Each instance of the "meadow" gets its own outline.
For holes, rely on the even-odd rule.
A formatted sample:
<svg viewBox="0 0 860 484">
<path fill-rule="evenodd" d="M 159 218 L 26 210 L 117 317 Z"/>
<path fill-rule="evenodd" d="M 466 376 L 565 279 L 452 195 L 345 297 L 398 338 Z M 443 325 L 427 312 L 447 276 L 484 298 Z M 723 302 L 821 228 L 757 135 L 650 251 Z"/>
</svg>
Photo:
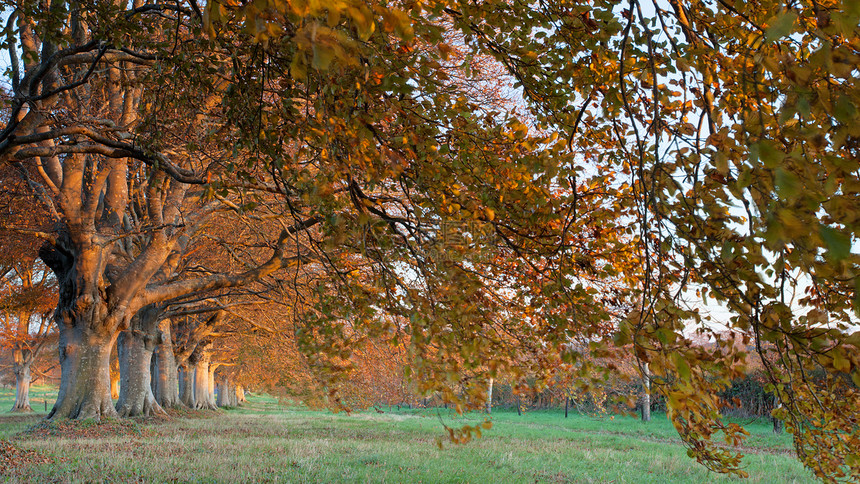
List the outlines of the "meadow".
<svg viewBox="0 0 860 484">
<path fill-rule="evenodd" d="M 118 420 L 101 423 L 45 423 L 42 413 L 27 416 L 5 413 L 0 416 L 0 437 L 5 445 L 41 457 L 21 465 L 7 464 L 0 477 L 8 482 L 450 482 L 584 482 L 642 483 L 763 482 L 768 483 L 813 482 L 812 476 L 793 458 L 790 436 L 771 434 L 769 422 L 744 422 L 752 435 L 743 446 L 749 481 L 711 473 L 686 456 L 686 450 L 669 422 L 659 414 L 648 424 L 629 417 L 596 417 L 574 414 L 565 420 L 562 411 L 534 411 L 518 416 L 515 411 L 494 411 L 492 429 L 484 432 L 482 437 L 462 446 L 444 442 L 440 450 L 436 440 L 445 436 L 444 425 L 459 426 L 481 422 L 485 416 L 477 413 L 463 416 L 441 409 L 398 409 L 340 414 L 282 406 L 269 396 L 252 394 L 243 407 L 215 412 L 177 414 L 169 419 Z M 41 411 L 56 396 L 49 387 L 36 387 L 33 407 Z M 0 405 L 11 408 L 10 390 L 0 391 Z"/>
</svg>

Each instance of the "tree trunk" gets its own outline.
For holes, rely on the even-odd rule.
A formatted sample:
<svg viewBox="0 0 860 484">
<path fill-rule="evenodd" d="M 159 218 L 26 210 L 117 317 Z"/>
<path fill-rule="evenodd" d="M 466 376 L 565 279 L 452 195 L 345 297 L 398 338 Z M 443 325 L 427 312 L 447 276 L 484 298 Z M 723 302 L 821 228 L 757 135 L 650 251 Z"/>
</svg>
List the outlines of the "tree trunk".
<svg viewBox="0 0 860 484">
<path fill-rule="evenodd" d="M 59 357 L 61 368 L 61 380 L 56 403 L 48 416 L 49 419 L 60 419 L 64 418 L 79 419 L 93 418 L 98 420 L 104 417 L 115 417 L 117 414 L 111 398 L 110 365 L 111 351 L 118 335 L 91 330 L 90 325 L 83 321 L 77 324 L 59 323 Z"/>
<path fill-rule="evenodd" d="M 236 386 L 231 384 L 229 388 L 228 389 L 231 406 L 236 407 L 240 406 L 239 405 L 239 400 Z"/>
<path fill-rule="evenodd" d="M 642 363 L 643 381 L 643 385 L 644 391 L 642 397 L 641 416 L 641 420 L 648 423 L 651 419 L 651 411 L 650 407 L 651 403 L 650 398 L 650 371 L 647 363 Z"/>
<path fill-rule="evenodd" d="M 194 381 L 194 370 L 184 366 L 178 370 L 178 374 L 180 385 L 180 402 L 185 406 L 189 408 L 195 408 Z"/>
<path fill-rule="evenodd" d="M 30 405 L 29 398 L 29 392 L 31 379 L 30 372 L 31 359 L 24 357 L 19 364 L 16 350 L 15 363 L 13 368 L 16 378 L 16 397 L 11 412 L 19 412 L 21 413 L 33 411 Z"/>
<path fill-rule="evenodd" d="M 218 384 L 217 400 L 216 402 L 218 407 L 231 407 L 235 405 L 231 397 L 231 387 L 228 376 L 222 376 Z M 235 396 L 235 392 L 233 392 L 233 396 Z"/>
<path fill-rule="evenodd" d="M 209 392 L 208 390 L 209 397 L 209 401 L 212 405 L 217 407 L 216 403 L 215 390 L 215 372 L 217 365 L 213 364 L 210 359 L 208 380 Z"/>
<path fill-rule="evenodd" d="M 159 323 L 158 327 L 161 332 L 161 342 L 156 350 L 156 355 L 158 363 L 156 377 L 157 382 L 155 396 L 158 403 L 164 408 L 174 408 L 182 405 L 182 401 L 180 400 L 177 367 L 170 331 L 171 325 L 170 320 L 164 320 Z"/>
<path fill-rule="evenodd" d="M 151 387 L 151 361 L 155 343 L 154 337 L 135 330 L 122 332 L 119 337 L 118 346 L 121 380 L 119 398 L 116 405 L 116 409 L 120 416 L 125 417 L 148 416 L 165 413 L 156 400 Z"/>
<path fill-rule="evenodd" d="M 210 395 L 209 370 L 211 355 L 208 350 L 208 345 L 201 345 L 204 347 L 197 349 L 190 359 L 190 361 L 194 366 L 193 395 L 193 403 L 190 407 L 196 409 L 216 409 L 215 402 L 210 399 Z"/>
<path fill-rule="evenodd" d="M 782 421 L 778 418 L 772 415 L 773 434 L 781 434 L 783 431 L 783 425 Z M 781 403 L 778 395 L 774 395 L 774 410 L 775 410 L 781 407 Z"/>
<path fill-rule="evenodd" d="M 566 395 L 565 396 L 565 418 L 568 418 L 569 406 L 570 401 L 570 397 Z"/>
<path fill-rule="evenodd" d="M 488 384 L 488 388 L 486 406 L 486 413 L 491 415 L 492 409 L 492 403 L 493 391 L 494 379 L 490 377 Z"/>
<path fill-rule="evenodd" d="M 80 217 L 80 207 L 69 206 L 75 210 L 66 213 L 73 221 L 74 233 L 69 233 L 70 225 L 61 226 L 57 240 L 40 248 L 39 256 L 56 275 L 59 297 L 54 315 L 59 334 L 58 348 L 61 377 L 56 404 L 48 415 L 48 419 L 79 419 L 113 417 L 117 415 L 111 396 L 111 381 L 110 374 L 111 354 L 121 327 L 128 323 L 131 309 L 128 304 L 128 298 L 117 296 L 117 287 L 106 287 L 107 281 L 103 271 L 108 263 L 105 251 L 108 245 L 95 243 L 98 239 L 93 228 L 88 226 Z M 72 154 L 67 161 L 72 166 L 84 160 Z"/>
<path fill-rule="evenodd" d="M 235 389 L 236 397 L 236 402 L 237 406 L 241 404 L 246 402 L 245 394 L 244 389 L 241 385 L 237 385 Z"/>
</svg>

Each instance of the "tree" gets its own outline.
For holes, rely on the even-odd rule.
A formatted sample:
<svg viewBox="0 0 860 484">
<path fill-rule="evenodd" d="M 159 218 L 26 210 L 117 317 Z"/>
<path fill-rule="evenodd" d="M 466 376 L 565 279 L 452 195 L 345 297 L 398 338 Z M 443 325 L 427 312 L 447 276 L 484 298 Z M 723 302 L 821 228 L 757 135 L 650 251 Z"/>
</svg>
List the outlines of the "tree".
<svg viewBox="0 0 860 484">
<path fill-rule="evenodd" d="M 13 356 L 13 370 L 16 382 L 16 397 L 12 408 L 12 412 L 28 412 L 32 411 L 29 401 L 29 390 L 31 379 L 31 366 L 41 350 L 47 342 L 52 329 L 49 314 L 56 301 L 56 287 L 52 278 L 47 269 L 31 257 L 18 253 L 19 258 L 15 257 L 16 251 L 3 252 L 16 258 L 6 269 L 7 273 L 3 278 L 4 292 L 0 306 L 3 316 L 4 326 L 1 335 L 3 348 L 11 349 Z"/>
<path fill-rule="evenodd" d="M 316 157 L 334 166 L 349 159 L 350 182 L 375 187 L 374 194 L 349 188 L 395 230 L 402 226 L 404 244 L 417 252 L 422 226 L 411 221 L 416 206 L 430 207 L 429 217 L 450 220 L 444 210 L 432 210 L 477 200 L 507 221 L 491 223 L 495 235 L 510 236 L 510 207 L 486 200 L 534 201 L 527 194 L 475 192 L 484 179 L 481 163 L 468 156 L 488 152 L 457 142 L 442 143 L 480 175 L 458 184 L 464 174 L 438 153 L 437 140 L 453 140 L 461 127 L 478 132 L 463 111 L 481 112 L 476 104 L 459 111 L 456 102 L 446 104 L 448 89 L 458 89 L 445 69 L 446 46 L 436 53 L 426 46 L 444 44 L 443 26 L 462 33 L 462 48 L 474 57 L 485 56 L 503 65 L 521 89 L 536 126 L 561 133 L 579 157 L 621 177 L 607 183 L 619 189 L 620 213 L 637 221 L 629 233 L 641 265 L 623 267 L 638 307 L 618 330 L 620 343 L 634 342 L 637 358 L 648 365 L 654 389 L 667 397 L 670 414 L 692 455 L 713 470 L 742 474 L 739 455 L 710 442 L 719 433 L 729 442 L 740 442 L 743 429 L 719 419 L 720 400 L 711 396 L 742 374 L 743 359 L 682 297 L 697 290 L 705 302 L 710 295 L 734 311 L 729 325 L 743 333 L 761 354 L 771 344 L 781 356 L 780 365 L 768 366 L 770 385 L 785 406 L 775 413 L 788 421 L 800 458 L 821 477 L 832 479 L 858 474 L 857 332 L 851 332 L 852 312 L 857 305 L 856 258 L 851 243 L 857 233 L 853 206 L 856 184 L 858 12 L 854 2 L 672 2 L 647 7 L 639 2 L 597 1 L 581 5 L 544 2 L 524 5 L 506 2 L 410 4 L 402 10 L 372 2 L 331 2 L 325 6 L 260 6 L 210 1 L 207 7 L 208 29 L 228 31 L 241 21 L 269 55 L 270 79 L 290 75 L 285 84 L 339 90 L 343 95 L 301 98 L 320 118 Z M 366 138 L 347 127 L 333 133 L 321 125 L 343 127 L 340 121 L 379 101 L 409 127 L 410 116 L 438 122 L 443 112 L 459 122 L 434 133 L 432 125 L 413 134 L 398 131 L 396 126 L 379 127 L 370 113 Z M 469 278 L 456 279 L 462 258 L 447 266 L 421 258 L 419 278 L 435 303 L 475 294 Z M 374 165 L 378 145 L 410 161 L 402 173 L 418 197 L 407 200 L 377 175 L 387 167 Z M 445 342 L 446 314 L 422 306 L 432 321 L 412 323 L 412 342 Z M 692 324 L 710 333 L 720 351 L 708 351 L 694 344 L 683 332 Z M 292 126 L 276 108 L 268 109 L 266 140 Z M 536 231 L 508 246 L 545 266 L 541 251 L 526 252 Z M 505 169 L 505 146 L 489 155 L 508 180 L 521 180 Z M 452 190 L 436 190 L 410 174 L 430 176 Z M 555 335 L 539 331 L 540 337 L 567 339 L 569 326 L 557 325 Z M 551 226 L 538 207 L 525 201 L 535 221 Z M 464 288 L 455 298 L 440 281 L 453 280 Z M 791 306 L 789 292 L 807 287 L 807 295 Z M 577 175 L 577 170 L 555 171 L 554 182 Z M 442 173 L 421 172 L 424 159 Z M 569 166 L 553 151 L 555 169 Z M 404 260 L 386 246 L 384 255 L 392 260 Z M 471 258 L 464 269 L 485 268 Z M 420 105 L 421 95 L 433 96 L 433 103 Z M 464 334 L 480 333 L 466 321 Z M 464 308 L 457 303 L 451 313 L 459 318 Z M 589 321 L 570 331 L 588 331 Z"/>
<path fill-rule="evenodd" d="M 0 332 L 0 346 L 12 352 L 12 369 L 15 375 L 16 387 L 16 396 L 12 412 L 27 412 L 32 411 L 29 401 L 29 388 L 31 381 L 31 366 L 49 339 L 53 329 L 49 315 L 56 303 L 57 293 L 56 281 L 37 257 L 38 240 L 30 235 L 41 229 L 45 223 L 44 213 L 36 209 L 23 214 L 17 210 L 18 199 L 27 191 L 17 175 L 23 167 L 7 167 L 0 169 L 2 180 L 2 194 L 0 200 L 0 269 L 2 275 L 0 279 L 0 311 L 3 321 L 3 326 Z"/>
<path fill-rule="evenodd" d="M 260 11 L 226 2 L 212 2 L 207 6 L 210 34 L 215 39 L 234 39 L 248 31 L 255 34 L 257 56 L 244 55 L 246 45 L 230 41 L 236 56 L 256 61 L 243 65 L 252 82 L 227 102 L 229 115 L 268 165 L 279 167 L 280 183 L 291 192 L 303 193 L 303 203 L 291 207 L 297 221 L 316 216 L 321 220 L 308 241 L 327 277 L 318 282 L 316 307 L 303 314 L 309 327 L 323 329 L 301 333 L 298 343 L 309 356 L 330 355 L 333 369 L 367 338 L 397 331 L 401 320 L 415 359 L 420 391 L 447 393 L 466 406 L 482 407 L 487 383 L 475 381 L 475 388 L 455 396 L 456 375 L 488 364 L 502 371 L 510 365 L 514 340 L 524 349 L 547 348 L 546 354 L 529 362 L 536 370 L 557 354 L 572 333 L 591 331 L 607 317 L 593 293 L 577 283 L 582 274 L 595 279 L 617 270 L 608 259 L 623 250 L 624 242 L 612 228 L 619 211 L 601 191 L 615 192 L 609 171 L 580 177 L 576 159 L 595 152 L 570 153 L 569 144 L 546 124 L 529 129 L 530 115 L 518 116 L 511 105 L 493 94 L 509 86 L 506 78 L 493 78 L 503 66 L 485 53 L 455 47 L 466 35 L 448 39 L 444 30 L 453 22 L 449 11 L 405 12 L 391 6 L 340 3 L 288 12 Z M 582 316 L 574 327 L 561 307 L 577 307 Z M 510 339 L 498 332 L 499 328 L 516 336 Z M 575 265 L 572 254 L 583 249 Z"/>
<path fill-rule="evenodd" d="M 46 242 L 39 255 L 55 274 L 60 294 L 56 317 L 59 330 L 62 377 L 57 403 L 49 416 L 77 418 L 98 417 L 115 413 L 109 394 L 108 360 L 119 332 L 131 329 L 130 335 L 151 335 L 151 330 L 133 331 L 140 310 L 222 287 L 237 286 L 275 272 L 290 260 L 282 251 L 283 241 L 300 227 L 286 227 L 269 242 L 269 255 L 236 273 L 195 273 L 174 279 L 189 240 L 218 210 L 236 210 L 235 202 L 201 186 L 224 173 L 225 160 L 236 160 L 204 120 L 217 124 L 217 101 L 220 95 L 217 72 L 220 60 L 213 66 L 187 22 L 191 10 L 166 6 L 79 4 L 70 9 L 61 1 L 44 10 L 38 3 L 20 2 L 11 7 L 10 26 L 5 35 L 12 59 L 12 96 L 6 125 L 0 134 L 0 154 L 6 163 L 23 163 L 33 169 L 20 171 L 33 197 L 46 207 L 55 228 L 34 233 Z M 130 396 L 132 413 L 150 407 L 144 384 L 135 384 L 139 390 Z M 174 89 L 165 94 L 160 75 L 173 71 Z M 188 40 L 181 52 L 172 49 L 179 38 Z M 190 104 L 199 107 L 188 117 Z M 129 348 L 146 348 L 137 342 Z"/>
<path fill-rule="evenodd" d="M 772 347 L 780 357 L 765 369 L 801 458 L 822 478 L 858 475 L 858 333 L 849 331 L 857 298 L 854 201 L 856 197 L 857 11 L 852 2 L 670 2 L 646 8 L 637 1 L 598 0 L 589 4 L 438 1 L 432 4 L 349 1 L 274 3 L 213 0 L 204 5 L 77 5 L 16 5 L 6 36 L 13 60 L 9 119 L 0 136 L 0 157 L 33 166 L 20 172 L 60 227 L 37 234 L 49 242 L 40 254 L 57 276 L 63 381 L 55 416 L 96 416 L 112 412 L 105 397 L 106 363 L 114 339 L 150 305 L 177 305 L 228 287 L 245 287 L 294 263 L 296 277 L 282 281 L 296 296 L 297 343 L 327 390 L 351 368 L 349 356 L 367 340 L 407 344 L 420 392 L 441 392 L 463 407 L 481 407 L 487 382 L 477 377 L 460 393 L 461 377 L 486 366 L 492 374 L 529 374 L 540 388 L 564 362 L 593 379 L 590 362 L 607 356 L 613 344 L 633 344 L 635 357 L 649 368 L 652 389 L 666 397 L 670 417 L 695 458 L 713 470 L 743 474 L 739 454 L 712 442 L 714 435 L 739 444 L 746 431 L 720 419 L 718 393 L 744 372 L 744 353 L 712 329 L 684 297 L 694 292 L 724 302 L 735 314 L 728 323 L 763 355 Z M 243 221 L 262 208 L 280 227 L 262 224 L 244 267 L 184 271 L 193 238 L 217 212 L 230 209 Z M 717 350 L 694 344 L 685 332 L 693 324 L 710 335 Z M 790 292 L 806 287 L 808 294 L 791 304 Z M 619 325 L 613 307 L 630 307 Z"/>
</svg>

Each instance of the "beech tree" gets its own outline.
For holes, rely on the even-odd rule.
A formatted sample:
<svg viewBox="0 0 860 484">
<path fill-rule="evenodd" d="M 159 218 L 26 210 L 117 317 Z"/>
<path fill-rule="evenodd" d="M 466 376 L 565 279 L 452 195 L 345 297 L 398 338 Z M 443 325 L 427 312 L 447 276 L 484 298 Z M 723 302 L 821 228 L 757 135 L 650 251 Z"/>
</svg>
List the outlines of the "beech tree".
<svg viewBox="0 0 860 484">
<path fill-rule="evenodd" d="M 298 342 L 313 368 L 321 368 L 328 379 L 349 368 L 349 356 L 366 340 L 393 333 L 395 345 L 408 339 L 420 392 L 441 392 L 462 407 L 482 407 L 487 381 L 475 382 L 474 390 L 460 392 L 458 374 L 483 367 L 506 372 L 513 363 L 512 353 L 531 350 L 537 356 L 527 362 L 538 373 L 545 373 L 572 333 L 587 333 L 608 316 L 585 280 L 618 272 L 609 260 L 624 251 L 623 234 L 613 228 L 621 210 L 611 202 L 619 190 L 612 186 L 613 174 L 604 170 L 585 177 L 575 160 L 586 152 L 573 153 L 566 139 L 547 126 L 529 128 L 530 114 L 517 115 L 512 104 L 496 94 L 508 89 L 514 78 L 499 77 L 502 65 L 483 53 L 473 60 L 470 51 L 454 47 L 465 37 L 446 38 L 452 19 L 441 11 L 409 14 L 395 7 L 335 2 L 325 7 L 297 6 L 295 11 L 212 2 L 205 9 L 210 37 L 230 43 L 235 55 L 250 60 L 243 65 L 248 84 L 225 101 L 228 114 L 268 166 L 276 166 L 284 192 L 301 194 L 303 203 L 291 205 L 291 215 L 298 222 L 315 217 L 321 219 L 307 239 L 324 276 L 315 281 L 314 300 L 300 315 Z M 256 40 L 255 56 L 243 55 L 249 47 L 232 39 Z M 579 327 L 572 324 L 564 308 L 580 311 Z"/>
<path fill-rule="evenodd" d="M 29 388 L 31 381 L 31 366 L 54 333 L 50 315 L 57 302 L 57 292 L 56 281 L 48 268 L 41 263 L 37 256 L 39 240 L 31 235 L 43 228 L 45 221 L 44 213 L 39 210 L 20 211 L 20 201 L 27 191 L 19 176 L 21 166 L 2 166 L 0 170 L 0 177 L 2 185 L 0 199 L 0 287 L 0 314 L 4 323 L 0 332 L 0 347 L 12 353 L 12 368 L 16 383 L 16 395 L 12 412 L 27 412 L 32 411 L 29 401 Z"/>
<path fill-rule="evenodd" d="M 52 219 L 53 229 L 34 233 L 45 241 L 39 255 L 56 275 L 60 297 L 55 315 L 60 337 L 61 385 L 51 418 L 82 418 L 116 414 L 109 395 L 108 356 L 120 332 L 127 331 L 128 362 L 142 370 L 129 373 L 129 378 L 144 379 L 143 362 L 152 346 L 133 338 L 153 333 L 135 326 L 152 324 L 149 318 L 137 316 L 139 311 L 221 287 L 237 286 L 275 272 L 291 259 L 283 251 L 283 241 L 300 227 L 283 226 L 281 236 L 268 241 L 269 254 L 234 273 L 195 272 L 178 278 L 188 240 L 219 210 L 235 210 L 235 202 L 202 186 L 226 171 L 225 160 L 236 160 L 216 133 L 206 131 L 217 124 L 218 76 L 196 77 L 198 68 L 210 74 L 195 48 L 205 41 L 183 44 L 190 50 L 172 50 L 178 38 L 193 39 L 187 20 L 192 11 L 171 6 L 52 3 L 47 10 L 37 3 L 21 2 L 11 6 L 6 42 L 12 57 L 12 93 L 7 122 L 0 135 L 0 154 L 7 163 L 23 163 L 33 169 L 21 171 L 31 189 L 32 199 L 44 205 Z M 147 381 L 124 385 L 132 393 L 123 398 L 123 414 L 146 413 L 151 406 Z M 173 71 L 173 81 L 185 83 L 165 95 L 161 75 Z M 198 107 L 189 117 L 189 105 Z"/>
<path fill-rule="evenodd" d="M 564 288 L 577 279 L 582 262 L 609 276 L 623 271 L 635 306 L 617 332 L 617 343 L 634 343 L 637 358 L 648 366 L 652 388 L 666 396 L 671 417 L 691 454 L 710 469 L 744 475 L 740 454 L 713 443 L 714 435 L 739 444 L 746 431 L 721 419 L 715 394 L 743 372 L 743 356 L 682 300 L 696 292 L 704 304 L 711 296 L 735 313 L 729 323 L 769 361 L 766 348 L 776 348 L 779 365 L 768 365 L 769 385 L 784 405 L 774 413 L 788 422 L 799 456 L 819 476 L 830 480 L 858 475 L 858 333 L 852 324 L 857 302 L 857 255 L 852 250 L 857 232 L 852 202 L 856 189 L 858 10 L 855 2 L 692 2 L 595 1 L 587 4 L 442 1 L 430 3 L 379 4 L 375 2 L 245 4 L 210 0 L 205 11 L 209 35 L 230 34 L 243 27 L 264 53 L 255 67 L 278 79 L 281 93 L 297 86 L 316 95 L 294 95 L 317 116 L 299 127 L 295 116 L 298 107 L 269 105 L 261 92 L 279 89 L 260 81 L 262 121 L 246 131 L 276 147 L 285 133 L 305 133 L 308 157 L 319 174 L 334 165 L 350 177 L 319 187 L 319 206 L 326 206 L 329 191 L 348 190 L 353 200 L 364 201 L 367 215 L 357 224 L 337 217 L 343 243 L 374 263 L 364 267 L 400 290 L 378 289 L 351 282 L 333 293 L 351 296 L 333 300 L 325 314 L 348 306 L 350 324 L 333 332 L 321 347 L 345 354 L 355 321 L 364 321 L 372 304 L 355 304 L 386 294 L 387 307 L 397 313 L 397 302 L 409 307 L 411 345 L 433 340 L 444 359 L 446 338 L 462 343 L 465 335 L 481 335 L 466 301 L 485 307 L 489 293 L 479 277 L 499 270 L 481 264 L 489 246 L 503 259 L 556 276 L 521 283 L 540 316 L 550 315 L 566 298 L 592 310 L 584 283 L 582 295 Z M 532 138 L 520 119 L 509 118 L 511 144 L 497 143 L 506 124 L 485 111 L 452 78 L 469 78 L 477 58 L 501 64 L 521 91 L 534 127 L 562 140 Z M 595 220 L 619 232 L 638 252 L 625 261 L 606 257 L 612 238 L 596 238 L 599 256 L 554 260 L 568 240 L 550 228 L 570 227 L 579 234 L 589 225 L 577 226 L 580 188 L 586 178 L 607 190 L 616 209 Z M 474 225 L 467 231 L 466 257 L 451 253 L 446 263 L 425 255 L 420 244 L 429 224 L 462 219 L 451 214 L 467 212 L 505 242 L 500 248 L 480 237 L 484 232 Z M 597 306 L 591 319 L 566 312 L 568 322 L 527 314 L 532 336 L 556 348 L 573 334 L 595 333 L 607 319 Z M 691 325 L 709 333 L 719 351 L 694 345 L 684 333 Z M 302 187 L 308 177 L 298 170 L 285 171 L 285 185 Z M 411 261 L 410 282 L 384 260 Z M 461 354 L 467 361 L 490 342 L 479 338 Z M 284 150 L 262 150 L 278 166 L 292 166 L 277 155 Z M 460 64 L 446 64 L 452 50 L 469 54 Z M 545 205 L 569 216 L 551 219 Z M 385 229 L 400 236 L 397 245 L 385 237 Z M 577 247 L 576 255 L 598 253 L 590 247 Z M 556 191 L 542 191 L 541 181 L 555 184 Z M 455 50 L 446 32 L 459 32 Z M 791 303 L 792 289 L 808 293 Z M 397 123 L 375 112 L 396 113 Z M 517 201 L 525 214 L 501 201 Z M 488 175 L 481 158 L 493 159 Z M 636 220 L 629 228 L 613 220 Z M 441 366 L 456 369 L 455 357 Z M 429 380 L 444 382 L 443 371 Z M 360 115 L 363 126 L 348 121 Z"/>
<path fill-rule="evenodd" d="M 31 381 L 31 366 L 48 340 L 48 336 L 52 333 L 51 312 L 56 303 L 56 288 L 53 278 L 47 268 L 39 264 L 32 254 L 28 257 L 19 251 L 11 250 L 5 253 L 17 259 L 5 268 L 6 273 L 2 279 L 3 286 L 0 301 L 0 312 L 3 316 L 3 324 L 0 347 L 11 350 L 13 359 L 12 368 L 16 383 L 16 396 L 11 412 L 28 412 L 32 411 L 29 401 L 29 389 Z M 4 245 L 1 247 L 12 249 Z"/>
<path fill-rule="evenodd" d="M 734 312 L 729 324 L 760 352 L 770 383 L 801 459 L 823 479 L 860 475 L 858 343 L 852 320 L 857 304 L 855 234 L 858 25 L 856 2 L 655 2 L 596 0 L 587 4 L 441 1 L 431 3 L 336 0 L 325 3 L 212 0 L 185 4 L 15 3 L 5 32 L 12 60 L 8 120 L 0 135 L 0 156 L 5 163 L 26 163 L 21 175 L 57 225 L 36 234 L 48 242 L 39 254 L 56 275 L 61 295 L 57 310 L 63 377 L 54 417 L 85 417 L 114 413 L 106 391 L 107 360 L 116 337 L 142 323 L 145 308 L 175 305 L 226 287 L 246 286 L 293 263 L 299 276 L 279 282 L 296 296 L 296 343 L 329 390 L 348 371 L 353 350 L 374 339 L 406 345 L 419 391 L 441 393 L 460 407 L 479 408 L 486 397 L 486 378 L 460 392 L 461 376 L 488 367 L 488 376 L 530 374 L 540 388 L 562 363 L 574 365 L 584 386 L 613 345 L 634 344 L 635 357 L 648 367 L 652 389 L 665 395 L 673 422 L 695 458 L 713 470 L 743 475 L 740 454 L 713 442 L 715 435 L 738 444 L 746 431 L 721 419 L 718 392 L 743 373 L 743 355 L 682 300 L 691 293 L 718 300 Z M 255 210 L 268 210 L 278 229 L 262 223 L 245 266 L 185 271 L 192 239 L 217 212 L 228 210 L 250 221 Z M 685 334 L 692 324 L 712 335 L 718 351 L 694 345 Z M 205 361 L 209 345 L 197 343 L 195 362 Z M 613 307 L 630 306 L 619 326 Z M 463 442 L 472 432 L 467 428 L 451 437 Z M 792 302 L 792 288 L 807 294 Z"/>
</svg>

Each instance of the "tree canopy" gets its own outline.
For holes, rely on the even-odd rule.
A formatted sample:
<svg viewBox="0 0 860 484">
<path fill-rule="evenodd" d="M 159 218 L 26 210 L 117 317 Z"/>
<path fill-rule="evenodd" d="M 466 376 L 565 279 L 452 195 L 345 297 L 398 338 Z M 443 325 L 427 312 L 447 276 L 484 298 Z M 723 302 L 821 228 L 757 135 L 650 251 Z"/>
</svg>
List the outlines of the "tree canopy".
<svg viewBox="0 0 860 484">
<path fill-rule="evenodd" d="M 373 343 L 392 345 L 418 390 L 465 408 L 481 407 L 489 380 L 501 376 L 540 387 L 560 372 L 573 372 L 584 389 L 612 370 L 612 353 L 630 344 L 693 457 L 711 469 L 743 475 L 741 455 L 716 442 L 740 443 L 746 430 L 721 418 L 719 393 L 744 372 L 747 351 L 757 351 L 801 460 L 821 478 L 833 480 L 860 476 L 860 350 L 857 233 L 859 91 L 860 9 L 851 1 L 545 1 L 271 1 L 152 4 L 10 1 L 4 42 L 12 57 L 0 152 L 51 216 L 54 228 L 33 231 L 46 242 L 39 254 L 56 275 L 63 384 L 54 416 L 78 418 L 113 413 L 104 385 L 110 349 L 120 333 L 155 335 L 157 321 L 206 300 L 206 310 L 223 311 L 231 298 L 268 298 L 289 309 L 294 341 L 257 344 L 256 348 L 296 347 L 308 361 L 282 367 L 312 369 L 332 391 L 350 370 L 365 371 Z M 732 312 L 729 320 L 710 322 L 702 310 L 713 301 Z M 692 330 L 714 345 L 692 344 Z"/>
</svg>

